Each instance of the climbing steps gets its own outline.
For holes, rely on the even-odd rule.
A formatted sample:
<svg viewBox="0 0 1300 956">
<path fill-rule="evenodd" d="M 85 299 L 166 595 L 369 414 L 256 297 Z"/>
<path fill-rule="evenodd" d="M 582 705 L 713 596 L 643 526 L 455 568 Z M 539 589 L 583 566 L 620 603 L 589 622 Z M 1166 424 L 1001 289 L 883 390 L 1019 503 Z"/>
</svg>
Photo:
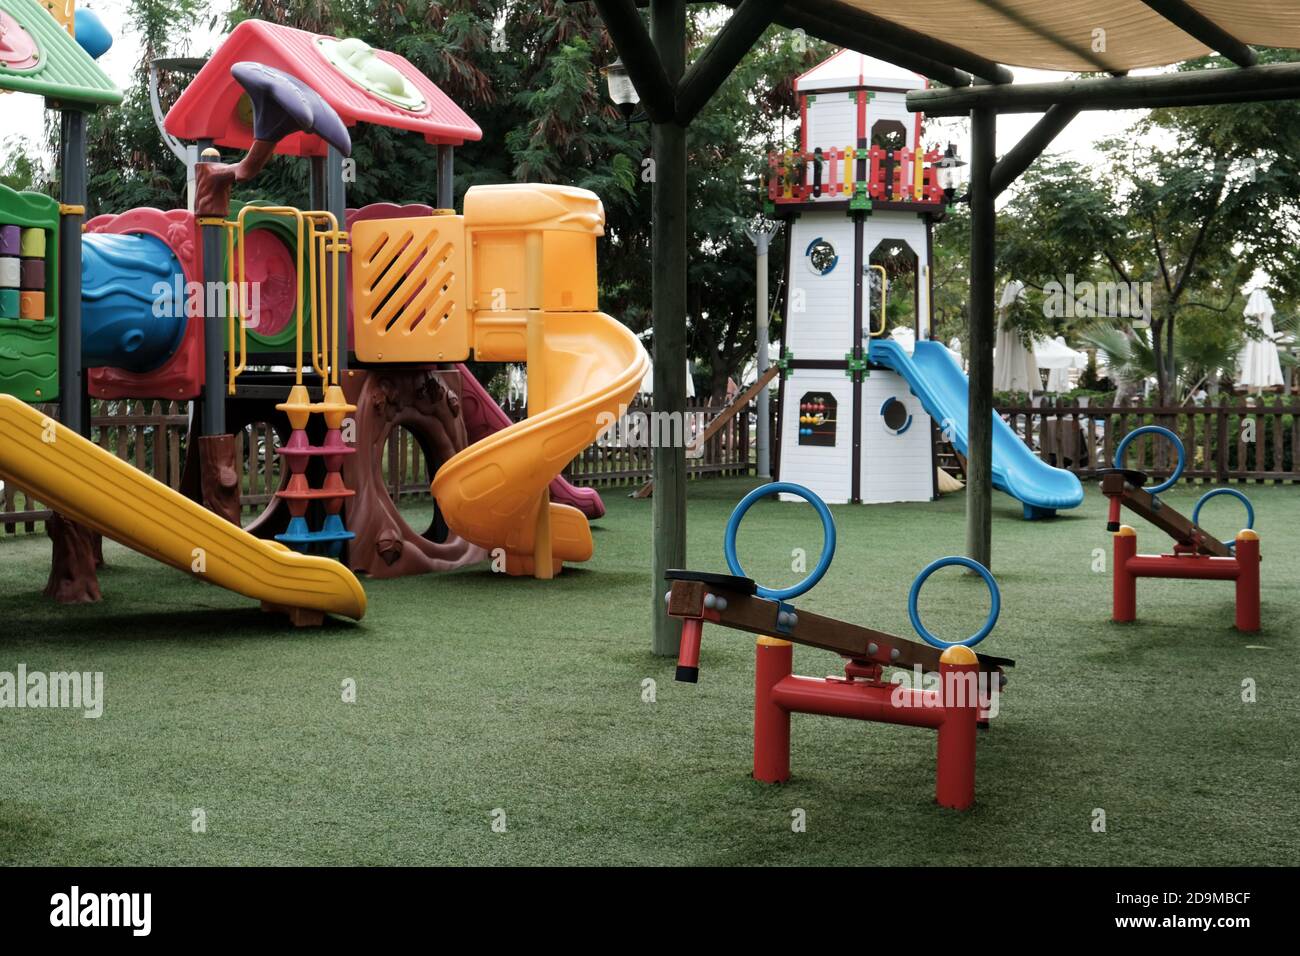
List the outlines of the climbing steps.
<svg viewBox="0 0 1300 956">
<path fill-rule="evenodd" d="M 288 399 L 275 407 L 288 417 L 292 430 L 289 440 L 277 451 L 289 467 L 290 475 L 284 487 L 276 492 L 276 497 L 285 501 L 291 517 L 286 531 L 275 536 L 276 540 L 302 553 L 318 553 L 337 558 L 341 555 L 344 543 L 355 537 L 344 525 L 342 510 L 344 501 L 356 493 L 344 486 L 341 472 L 344 455 L 354 454 L 356 449 L 343 442 L 341 431 L 344 417 L 356 411 L 356 406 L 347 402 L 339 385 L 326 386 L 322 402 L 312 403 L 306 385 L 298 384 L 291 389 Z M 323 415 L 326 427 L 324 442 L 318 446 L 310 444 L 306 427 L 313 414 Z M 321 487 L 311 488 L 306 472 L 310 462 L 319 458 L 325 467 L 325 476 Z M 321 502 L 325 513 L 321 527 L 311 529 L 307 519 L 308 508 L 314 502 Z"/>
</svg>

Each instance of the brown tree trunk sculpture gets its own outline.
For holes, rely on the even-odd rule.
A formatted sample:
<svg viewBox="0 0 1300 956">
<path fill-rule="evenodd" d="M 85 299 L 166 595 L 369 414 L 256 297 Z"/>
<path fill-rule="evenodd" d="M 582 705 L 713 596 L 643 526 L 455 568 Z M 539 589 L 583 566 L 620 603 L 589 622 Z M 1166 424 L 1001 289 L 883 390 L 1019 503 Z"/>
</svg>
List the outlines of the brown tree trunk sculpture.
<svg viewBox="0 0 1300 956">
<path fill-rule="evenodd" d="M 208 509 L 237 526 L 241 525 L 241 495 L 239 462 L 237 461 L 235 435 L 202 436 L 198 438 L 199 461 L 203 503 Z"/>
<path fill-rule="evenodd" d="M 346 507 L 346 525 L 357 537 L 348 546 L 348 564 L 354 571 L 381 578 L 447 571 L 485 560 L 488 553 L 443 528 L 441 542 L 436 526 L 422 534 L 411 528 L 399 513 L 389 493 L 383 471 L 385 446 L 394 429 L 405 428 L 413 435 L 425 454 L 431 478 L 443 462 L 469 445 L 459 401 L 460 377 L 456 371 L 393 368 L 381 370 L 350 370 L 342 376 L 345 395 L 357 408 L 352 443 L 358 452 L 344 459 L 343 476 L 345 485 L 357 493 Z"/>
<path fill-rule="evenodd" d="M 97 565 L 102 564 L 102 555 L 97 561 L 97 553 L 103 554 L 101 548 L 97 546 L 101 537 L 90 529 L 56 513 L 46 520 L 46 531 L 52 543 L 52 557 L 50 574 L 43 593 L 62 604 L 95 603 L 102 599 L 96 572 Z"/>
</svg>

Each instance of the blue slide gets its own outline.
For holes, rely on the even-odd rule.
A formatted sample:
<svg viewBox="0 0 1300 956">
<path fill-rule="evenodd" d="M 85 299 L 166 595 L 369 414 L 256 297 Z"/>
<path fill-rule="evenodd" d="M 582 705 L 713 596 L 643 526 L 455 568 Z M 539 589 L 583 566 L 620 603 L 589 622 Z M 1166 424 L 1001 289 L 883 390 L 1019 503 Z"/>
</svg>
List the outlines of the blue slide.
<svg viewBox="0 0 1300 956">
<path fill-rule="evenodd" d="M 893 339 L 872 339 L 868 355 L 871 362 L 901 375 L 927 412 L 942 427 L 950 427 L 954 446 L 963 455 L 967 452 L 968 380 L 952 353 L 942 343 L 926 340 L 918 341 L 911 355 Z M 1050 466 L 1036 455 L 994 411 L 993 416 L 993 486 L 1023 502 L 1025 519 L 1049 518 L 1058 509 L 1078 507 L 1085 496 L 1079 479 L 1071 472 Z"/>
</svg>

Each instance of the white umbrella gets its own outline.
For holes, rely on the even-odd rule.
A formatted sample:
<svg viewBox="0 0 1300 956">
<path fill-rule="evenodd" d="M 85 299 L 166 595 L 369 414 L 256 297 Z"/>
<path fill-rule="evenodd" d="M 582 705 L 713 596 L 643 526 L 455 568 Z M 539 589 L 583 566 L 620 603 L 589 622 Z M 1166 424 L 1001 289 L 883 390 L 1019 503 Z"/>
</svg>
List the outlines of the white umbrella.
<svg viewBox="0 0 1300 956">
<path fill-rule="evenodd" d="M 1249 297 L 1244 313 L 1262 331 L 1263 339 L 1248 337 L 1239 356 L 1236 378 L 1239 385 L 1249 388 L 1263 388 L 1282 385 L 1284 381 L 1279 360 L 1272 317 L 1275 311 L 1270 299 L 1265 290 L 1257 288 Z"/>
<path fill-rule="evenodd" d="M 1056 393 L 1068 391 L 1071 387 L 1069 373 L 1070 369 L 1083 369 L 1087 367 L 1087 354 L 1070 349 L 1061 335 L 1054 338 L 1042 337 L 1034 340 L 1034 353 L 1036 366 L 1049 372 L 1047 382 L 1046 391 Z"/>
<path fill-rule="evenodd" d="M 526 366 L 517 364 L 508 365 L 507 393 L 509 401 L 513 404 L 520 405 L 526 403 L 527 393 L 527 387 Z"/>
<path fill-rule="evenodd" d="M 999 308 L 999 321 L 994 350 L 994 379 L 993 386 L 996 391 L 1018 391 L 1031 392 L 1041 388 L 1041 380 L 1037 372 L 1032 354 L 1024 345 L 1019 335 L 1009 327 L 1005 317 L 1009 307 L 1024 296 L 1024 285 L 1017 280 L 1011 280 L 1004 288 Z"/>
</svg>

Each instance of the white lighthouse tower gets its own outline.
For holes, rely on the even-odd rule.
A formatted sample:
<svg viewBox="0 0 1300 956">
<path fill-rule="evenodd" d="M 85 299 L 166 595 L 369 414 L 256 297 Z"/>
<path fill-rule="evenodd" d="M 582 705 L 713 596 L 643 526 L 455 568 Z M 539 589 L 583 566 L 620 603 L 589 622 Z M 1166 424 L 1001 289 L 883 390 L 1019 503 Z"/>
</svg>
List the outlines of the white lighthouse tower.
<svg viewBox="0 0 1300 956">
<path fill-rule="evenodd" d="M 795 86 L 802 113 L 800 148 L 769 157 L 768 212 L 788 219 L 787 302 L 783 347 L 778 455 L 779 479 L 806 485 L 829 503 L 927 501 L 937 496 L 933 421 L 900 374 L 868 363 L 871 337 L 890 336 L 906 349 L 931 335 L 931 225 L 947 208 L 936 165 L 943 154 L 921 146 L 921 115 L 907 110 L 904 94 L 927 85 L 920 75 L 845 49 L 798 78 Z"/>
</svg>

